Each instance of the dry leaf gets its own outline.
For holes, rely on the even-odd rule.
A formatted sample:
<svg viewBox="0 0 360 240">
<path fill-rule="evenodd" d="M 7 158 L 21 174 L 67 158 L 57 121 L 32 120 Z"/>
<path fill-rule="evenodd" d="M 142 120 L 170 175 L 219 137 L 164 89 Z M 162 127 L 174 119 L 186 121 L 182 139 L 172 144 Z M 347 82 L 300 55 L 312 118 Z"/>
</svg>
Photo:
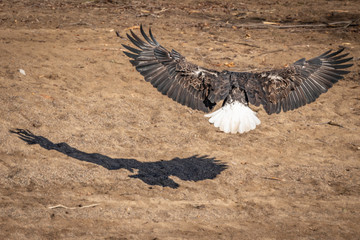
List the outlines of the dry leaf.
<svg viewBox="0 0 360 240">
<path fill-rule="evenodd" d="M 234 67 L 235 66 L 234 62 L 230 62 L 230 63 L 227 62 L 223 64 L 228 67 Z"/>
<path fill-rule="evenodd" d="M 37 94 L 42 97 L 50 100 L 54 100 L 54 98 L 48 95 L 44 94 Z"/>
</svg>

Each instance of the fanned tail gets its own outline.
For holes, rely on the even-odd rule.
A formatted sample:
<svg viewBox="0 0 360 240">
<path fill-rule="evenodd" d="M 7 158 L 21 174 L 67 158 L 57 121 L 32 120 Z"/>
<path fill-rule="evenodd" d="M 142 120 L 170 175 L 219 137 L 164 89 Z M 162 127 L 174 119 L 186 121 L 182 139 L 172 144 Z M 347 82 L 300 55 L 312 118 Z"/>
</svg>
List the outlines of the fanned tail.
<svg viewBox="0 0 360 240">
<path fill-rule="evenodd" d="M 230 133 L 230 132 L 234 134 L 238 132 L 240 133 L 244 133 L 254 129 L 261 123 L 257 117 L 255 112 L 254 112 L 247 106 L 238 101 L 235 101 L 231 103 L 226 103 L 223 107 L 212 113 L 204 115 L 210 118 L 209 122 L 213 124 L 216 127 L 220 128 L 220 130 L 226 133 Z"/>
</svg>

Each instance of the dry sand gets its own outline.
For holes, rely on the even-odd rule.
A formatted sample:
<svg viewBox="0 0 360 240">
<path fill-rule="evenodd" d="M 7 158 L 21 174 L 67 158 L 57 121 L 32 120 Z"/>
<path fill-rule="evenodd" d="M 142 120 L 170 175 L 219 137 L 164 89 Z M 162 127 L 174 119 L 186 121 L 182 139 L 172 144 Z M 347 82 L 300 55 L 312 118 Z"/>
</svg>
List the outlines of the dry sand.
<svg viewBox="0 0 360 240">
<path fill-rule="evenodd" d="M 359 73 L 360 37 L 359 19 L 360 5 L 358 1 L 227 1 L 186 1 L 181 3 L 173 1 L 60 0 L 0 1 L 0 212 L 0 239 L 359 239 L 360 233 L 360 94 Z M 256 130 L 242 135 L 224 134 L 210 124 L 201 112 L 191 110 L 160 94 L 135 71 L 122 51 L 121 43 L 128 43 L 125 39 L 117 38 L 114 31 L 119 31 L 122 36 L 132 27 L 141 24 L 152 29 L 159 42 L 169 49 L 174 48 L 194 63 L 207 68 L 236 71 L 253 70 L 258 71 L 281 67 L 303 57 L 311 58 L 329 49 L 344 45 L 354 58 L 352 72 L 315 102 L 292 112 L 268 116 L 262 108 L 255 108 L 262 123 Z M 324 23 L 341 22 L 331 27 L 324 27 Z M 318 25 L 318 27 L 296 27 L 303 24 Z M 23 69 L 26 75 L 20 74 L 19 69 Z M 17 128 L 18 134 L 9 132 Z M 267 22 L 280 24 L 271 26 Z"/>
</svg>

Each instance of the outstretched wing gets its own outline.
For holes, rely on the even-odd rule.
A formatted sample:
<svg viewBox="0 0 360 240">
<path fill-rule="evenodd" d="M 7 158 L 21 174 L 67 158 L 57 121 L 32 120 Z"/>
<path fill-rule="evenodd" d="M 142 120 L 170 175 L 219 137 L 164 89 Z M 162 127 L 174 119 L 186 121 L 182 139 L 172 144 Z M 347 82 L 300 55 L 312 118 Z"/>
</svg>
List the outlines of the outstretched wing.
<svg viewBox="0 0 360 240">
<path fill-rule="evenodd" d="M 147 82 L 149 82 L 163 94 L 166 95 L 179 103 L 195 109 L 207 112 L 212 109 L 217 102 L 224 99 L 228 94 L 230 86 L 229 79 L 226 79 L 227 75 L 213 70 L 202 68 L 185 60 L 181 54 L 174 50 L 170 52 L 158 43 L 152 34 L 151 29 L 149 29 L 149 36 L 147 36 L 141 25 L 140 30 L 145 42 L 141 39 L 130 30 L 131 36 L 127 34 L 128 39 L 138 48 L 122 45 L 130 52 L 123 51 L 129 57 L 133 59 L 129 61 L 136 67 L 136 70 L 142 74 Z"/>
<path fill-rule="evenodd" d="M 334 83 L 343 78 L 343 75 L 349 73 L 349 71 L 342 70 L 350 67 L 354 64 L 345 64 L 353 58 L 345 58 L 349 53 L 338 55 L 345 49 L 342 48 L 334 52 L 330 50 L 317 57 L 306 61 L 304 58 L 297 61 L 293 64 L 283 69 L 253 74 L 244 86 L 248 99 L 251 104 L 259 106 L 261 103 L 268 114 L 279 113 L 282 109 L 284 112 L 298 108 L 314 101 L 323 93 L 327 92 L 328 89 L 332 87 Z"/>
</svg>

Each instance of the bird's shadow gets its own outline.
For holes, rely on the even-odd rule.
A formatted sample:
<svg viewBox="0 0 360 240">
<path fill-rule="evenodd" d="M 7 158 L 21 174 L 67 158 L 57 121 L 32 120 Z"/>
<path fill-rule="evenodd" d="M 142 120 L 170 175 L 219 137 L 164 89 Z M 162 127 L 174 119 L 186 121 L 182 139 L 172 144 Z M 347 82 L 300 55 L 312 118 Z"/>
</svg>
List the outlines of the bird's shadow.
<svg viewBox="0 0 360 240">
<path fill-rule="evenodd" d="M 171 160 L 162 160 L 154 162 L 142 162 L 135 159 L 123 158 L 113 158 L 97 153 L 87 153 L 70 146 L 66 142 L 54 143 L 42 136 L 35 135 L 28 130 L 22 129 L 14 129 L 9 131 L 17 136 L 22 140 L 31 145 L 38 144 L 42 147 L 48 150 L 55 150 L 68 156 L 78 160 L 93 163 L 99 165 L 109 170 L 115 170 L 123 168 L 133 173 L 135 169 L 139 170 L 137 174 L 129 175 L 129 177 L 141 179 L 145 183 L 151 185 L 157 185 L 174 188 L 178 188 L 180 185 L 168 177 L 171 176 L 175 176 L 186 181 L 198 181 L 208 179 L 213 179 L 224 170 L 227 168 L 227 165 L 214 158 L 207 156 L 200 156 L 196 155 L 186 158 L 174 158 Z"/>
</svg>

